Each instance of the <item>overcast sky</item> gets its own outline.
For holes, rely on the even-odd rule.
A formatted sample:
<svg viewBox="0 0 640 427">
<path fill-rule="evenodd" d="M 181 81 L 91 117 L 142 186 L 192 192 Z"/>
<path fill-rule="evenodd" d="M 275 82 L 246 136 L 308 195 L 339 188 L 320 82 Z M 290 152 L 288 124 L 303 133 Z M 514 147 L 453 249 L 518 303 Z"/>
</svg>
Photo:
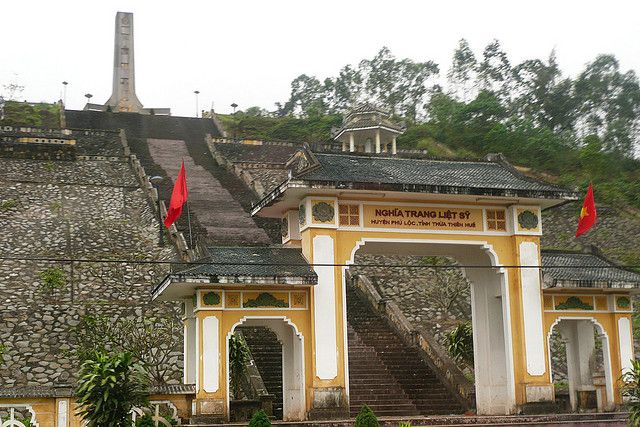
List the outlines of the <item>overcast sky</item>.
<svg viewBox="0 0 640 427">
<path fill-rule="evenodd" d="M 116 11 L 134 12 L 135 27 L 136 92 L 144 107 L 171 107 L 173 115 L 195 115 L 194 89 L 200 91 L 200 109 L 209 109 L 213 102 L 216 112 L 229 112 L 231 103 L 236 102 L 241 110 L 255 104 L 272 110 L 274 102 L 288 100 L 290 80 L 303 73 L 323 78 L 335 75 L 343 65 L 373 57 L 382 46 L 388 46 L 397 57 L 408 57 L 416 61 L 435 60 L 445 74 L 458 40 L 465 37 L 478 56 L 490 40 L 498 38 L 514 63 L 529 58 L 546 58 L 554 47 L 561 67 L 568 74 L 576 74 L 599 53 L 614 53 L 624 69 L 640 70 L 640 0 L 576 1 L 560 0 L 512 1 L 475 0 L 463 1 L 405 1 L 289 0 L 167 1 L 156 0 L 102 1 L 76 0 L 11 1 L 3 0 L 0 9 L 3 18 L 0 27 L 0 86 L 16 81 L 26 87 L 21 97 L 30 101 L 55 101 L 61 97 L 63 80 L 68 81 L 67 108 L 79 109 L 84 106 L 86 93 L 94 94 L 93 102 L 104 103 L 111 93 L 114 23 Z"/>
</svg>

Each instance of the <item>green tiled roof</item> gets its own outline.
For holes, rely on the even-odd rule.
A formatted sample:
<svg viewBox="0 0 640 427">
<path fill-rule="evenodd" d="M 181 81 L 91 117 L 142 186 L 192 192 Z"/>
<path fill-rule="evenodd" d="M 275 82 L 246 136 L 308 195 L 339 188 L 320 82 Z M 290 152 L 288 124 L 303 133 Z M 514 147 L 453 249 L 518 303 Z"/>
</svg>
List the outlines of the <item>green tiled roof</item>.
<svg viewBox="0 0 640 427">
<path fill-rule="evenodd" d="M 543 275 L 548 287 L 602 287 L 617 288 L 640 287 L 640 274 L 625 269 L 594 253 L 587 253 L 552 251 L 542 251 L 542 257 Z"/>
<path fill-rule="evenodd" d="M 524 176 L 502 162 L 494 161 L 467 161 L 412 159 L 392 157 L 315 153 L 318 164 L 315 168 L 302 172 L 295 178 L 301 180 L 328 183 L 333 183 L 340 188 L 373 188 L 412 192 L 424 192 L 466 194 L 488 194 L 505 193 L 505 195 L 524 197 L 575 198 L 575 194 L 560 187 Z"/>
</svg>

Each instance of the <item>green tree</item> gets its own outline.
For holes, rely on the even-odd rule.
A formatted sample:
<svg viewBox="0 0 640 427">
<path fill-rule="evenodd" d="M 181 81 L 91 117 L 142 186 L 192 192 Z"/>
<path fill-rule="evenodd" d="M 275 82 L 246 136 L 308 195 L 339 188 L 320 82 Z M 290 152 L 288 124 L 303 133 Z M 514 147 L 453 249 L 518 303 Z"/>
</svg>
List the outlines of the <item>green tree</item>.
<svg viewBox="0 0 640 427">
<path fill-rule="evenodd" d="M 483 54 L 483 58 L 478 67 L 478 85 L 479 89 L 493 92 L 499 95 L 501 99 L 506 99 L 510 93 L 510 86 L 511 66 L 506 53 L 502 49 L 499 40 L 494 40 L 485 47 Z"/>
<path fill-rule="evenodd" d="M 576 80 L 575 85 L 576 96 L 579 104 L 579 111 L 581 118 L 579 124 L 582 134 L 596 134 L 603 139 L 604 149 L 608 151 L 621 153 L 625 155 L 632 155 L 638 131 L 640 112 L 640 85 L 636 75 L 632 70 L 622 74 L 619 67 L 619 63 L 613 55 L 599 55 L 593 62 L 589 63 L 585 69 Z"/>
<path fill-rule="evenodd" d="M 83 362 L 78 376 L 78 383 L 76 393 L 78 408 L 78 415 L 82 417 L 88 427 L 120 427 L 131 426 L 132 420 L 130 412 L 134 406 L 144 406 L 148 404 L 148 379 L 145 372 L 140 365 L 134 363 L 132 357 L 129 353 L 118 353 L 111 355 L 103 353 L 96 353 L 93 358 Z"/>
<path fill-rule="evenodd" d="M 475 96 L 475 84 L 478 67 L 477 60 L 466 39 L 459 40 L 458 46 L 454 51 L 452 63 L 447 75 L 448 79 L 449 93 L 455 98 L 467 102 Z"/>
</svg>

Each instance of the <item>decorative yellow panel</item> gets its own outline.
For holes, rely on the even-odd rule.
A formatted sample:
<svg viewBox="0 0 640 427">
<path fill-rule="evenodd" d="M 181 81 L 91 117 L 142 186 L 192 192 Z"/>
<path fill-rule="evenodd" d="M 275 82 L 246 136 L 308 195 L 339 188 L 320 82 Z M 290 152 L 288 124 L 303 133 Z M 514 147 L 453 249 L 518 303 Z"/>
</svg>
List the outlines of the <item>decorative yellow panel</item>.
<svg viewBox="0 0 640 427">
<path fill-rule="evenodd" d="M 221 292 L 217 291 L 201 291 L 201 305 L 205 307 L 221 307 L 222 303 Z"/>
<path fill-rule="evenodd" d="M 608 311 L 608 304 L 607 297 L 605 296 L 597 296 L 595 297 L 596 305 L 596 310 L 603 311 Z"/>
<path fill-rule="evenodd" d="M 433 207 L 426 207 L 382 205 L 365 205 L 363 209 L 364 227 L 371 228 L 384 228 L 430 230 L 467 231 L 483 231 L 483 222 L 482 209 L 468 209 Z"/>
<path fill-rule="evenodd" d="M 226 308 L 241 308 L 241 293 L 239 292 L 226 292 L 225 294 L 226 300 L 225 302 Z"/>
<path fill-rule="evenodd" d="M 289 308 L 289 294 L 286 292 L 272 292 L 267 291 L 263 292 L 243 292 L 243 299 L 242 297 L 243 304 L 243 308 Z"/>
<path fill-rule="evenodd" d="M 306 308 L 306 292 L 292 292 L 291 295 L 291 308 Z"/>
<path fill-rule="evenodd" d="M 577 311 L 590 310 L 594 310 L 593 303 L 593 298 L 589 297 L 581 296 L 573 296 L 556 296 L 555 301 L 555 309 L 558 310 Z"/>
<path fill-rule="evenodd" d="M 552 296 L 544 296 L 544 309 L 547 310 L 553 310 L 553 300 Z"/>
</svg>

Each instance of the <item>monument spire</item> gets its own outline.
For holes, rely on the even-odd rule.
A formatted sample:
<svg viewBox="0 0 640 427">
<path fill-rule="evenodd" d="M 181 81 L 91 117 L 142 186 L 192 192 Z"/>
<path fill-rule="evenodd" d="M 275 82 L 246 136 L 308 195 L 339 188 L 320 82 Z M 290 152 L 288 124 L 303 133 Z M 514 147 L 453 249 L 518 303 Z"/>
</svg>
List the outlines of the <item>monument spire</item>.
<svg viewBox="0 0 640 427">
<path fill-rule="evenodd" d="M 106 104 L 115 112 L 141 112 L 143 106 L 137 97 L 135 90 L 134 34 L 133 13 L 121 12 L 117 12 L 115 22 L 114 58 L 113 75 L 113 85 L 112 94 Z"/>
</svg>

